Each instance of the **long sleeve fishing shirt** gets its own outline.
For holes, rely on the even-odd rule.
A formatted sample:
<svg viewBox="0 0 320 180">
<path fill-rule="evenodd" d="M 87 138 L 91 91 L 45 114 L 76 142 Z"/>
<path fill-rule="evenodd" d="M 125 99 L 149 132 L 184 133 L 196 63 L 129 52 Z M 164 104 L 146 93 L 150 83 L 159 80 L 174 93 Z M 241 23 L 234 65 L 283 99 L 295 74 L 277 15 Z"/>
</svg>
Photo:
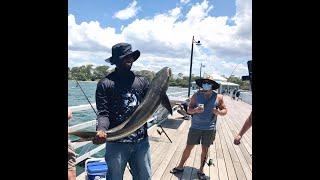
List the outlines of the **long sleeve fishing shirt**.
<svg viewBox="0 0 320 180">
<path fill-rule="evenodd" d="M 140 104 L 145 96 L 149 86 L 149 82 L 147 78 L 140 76 L 135 75 L 133 72 L 123 73 L 116 69 L 116 70 L 108 75 L 97 84 L 96 95 L 96 104 L 98 112 L 97 121 L 97 125 L 96 129 L 105 131 L 112 128 L 117 126 L 123 122 L 129 117 L 130 117 Z M 140 128 L 130 135 L 121 139 L 117 140 L 116 142 L 137 142 L 147 137 L 147 124 L 146 124 Z"/>
</svg>

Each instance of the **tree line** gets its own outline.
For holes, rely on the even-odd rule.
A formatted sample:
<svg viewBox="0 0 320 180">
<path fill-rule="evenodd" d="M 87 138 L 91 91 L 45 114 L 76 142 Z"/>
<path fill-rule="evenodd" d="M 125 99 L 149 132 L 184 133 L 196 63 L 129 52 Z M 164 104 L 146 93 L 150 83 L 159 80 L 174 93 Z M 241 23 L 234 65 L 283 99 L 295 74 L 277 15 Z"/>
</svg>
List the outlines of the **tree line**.
<svg viewBox="0 0 320 180">
<path fill-rule="evenodd" d="M 94 66 L 90 64 L 88 65 L 84 65 L 77 67 L 71 67 L 73 68 L 68 67 L 68 79 L 70 80 L 87 81 L 98 81 L 103 78 L 110 73 L 114 71 L 114 68 L 110 68 L 110 67 L 105 65 L 94 67 L 92 67 Z M 169 86 L 171 86 L 188 87 L 189 77 L 190 76 L 185 76 L 181 73 L 178 73 L 177 77 L 170 77 L 169 84 Z M 239 84 L 241 89 L 246 89 L 248 90 L 250 85 L 248 81 L 242 81 L 241 78 L 240 78 L 232 76 L 226 79 L 230 82 L 238 84 Z M 155 76 L 155 72 L 147 70 L 142 70 L 138 71 L 133 71 L 136 75 L 140 75 L 146 77 L 151 81 L 154 77 Z M 199 76 L 195 76 L 193 73 L 191 77 L 191 82 L 192 82 L 199 78 Z"/>
</svg>

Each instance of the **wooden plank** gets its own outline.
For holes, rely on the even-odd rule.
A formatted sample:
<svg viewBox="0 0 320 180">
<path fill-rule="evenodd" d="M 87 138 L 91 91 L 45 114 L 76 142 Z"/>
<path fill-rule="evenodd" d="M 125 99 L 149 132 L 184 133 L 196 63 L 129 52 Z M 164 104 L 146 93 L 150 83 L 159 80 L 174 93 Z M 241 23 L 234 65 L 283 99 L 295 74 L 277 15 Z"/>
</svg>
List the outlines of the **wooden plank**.
<svg viewBox="0 0 320 180">
<path fill-rule="evenodd" d="M 239 127 L 240 125 L 236 122 L 237 120 L 235 119 L 239 119 L 236 115 L 235 116 L 233 111 L 233 114 L 231 113 L 225 117 L 230 125 L 230 128 L 233 135 L 234 137 L 239 132 L 242 127 L 243 126 Z M 251 142 L 251 138 L 248 137 L 246 132 L 246 134 L 243 135 L 242 140 L 241 140 L 248 150 L 249 151 L 251 151 L 252 147 Z M 243 124 L 244 122 L 246 120 L 243 120 Z M 252 130 L 250 129 L 247 132 Z"/>
<path fill-rule="evenodd" d="M 166 154 L 167 150 L 173 145 L 168 141 L 169 142 L 157 142 L 161 145 L 153 152 L 153 157 L 151 159 L 152 175 L 153 175 L 159 166 L 163 159 Z M 168 129 L 168 131 L 165 129 L 169 137 L 171 137 L 172 141 L 174 142 L 176 141 L 176 137 L 172 136 L 174 132 L 173 131 Z"/>
<path fill-rule="evenodd" d="M 231 119 L 232 119 L 235 126 L 238 130 L 239 132 L 240 130 L 244 124 L 249 115 L 248 113 L 248 115 L 243 117 L 239 115 L 242 113 L 239 111 L 238 110 L 237 114 L 233 114 L 231 117 Z M 252 139 L 252 134 L 251 127 L 244 135 L 245 138 L 248 139 Z"/>
<path fill-rule="evenodd" d="M 240 163 L 243 169 L 247 179 L 250 180 L 252 178 L 252 174 L 248 165 L 248 164 L 245 159 L 241 151 L 238 146 L 234 146 L 234 148 Z"/>
<path fill-rule="evenodd" d="M 173 155 L 164 172 L 161 178 L 161 180 L 166 180 L 171 179 L 172 175 L 173 176 L 170 172 L 174 167 L 178 166 L 179 163 L 181 159 L 182 155 L 183 152 L 186 146 L 187 138 L 187 133 L 182 139 L 179 144 L 178 147 Z M 187 123 L 186 121 L 185 123 Z"/>
<path fill-rule="evenodd" d="M 237 127 L 234 127 L 234 123 L 233 125 L 232 120 L 228 120 L 227 118 L 226 123 L 228 125 L 230 132 L 231 133 L 233 137 L 232 141 L 233 143 L 235 135 L 240 131 L 235 128 Z M 251 153 L 252 155 L 252 149 L 250 145 L 248 143 L 249 140 L 245 137 L 243 136 L 241 140 L 241 144 L 243 144 L 250 155 Z"/>
<path fill-rule="evenodd" d="M 186 127 L 185 120 L 180 126 L 178 130 L 176 130 L 168 128 L 164 128 L 168 135 L 172 140 L 173 141 L 172 145 L 167 139 L 166 142 L 168 143 L 164 144 L 165 142 L 160 143 L 160 146 L 154 151 L 160 153 L 154 154 L 154 158 L 152 158 L 153 175 L 163 160 L 171 146 L 175 147 L 177 145 L 175 141 L 178 141 L 178 145 L 180 141 L 178 137 L 182 138 L 183 134 L 184 133 L 179 133 L 184 129 L 185 125 Z M 163 134 L 162 137 L 164 138 L 168 138 Z"/>
<path fill-rule="evenodd" d="M 252 110 L 252 107 L 250 106 L 246 106 L 245 108 L 244 104 L 240 105 L 238 103 L 234 103 L 228 102 L 228 106 L 232 106 L 231 107 L 233 113 L 230 114 L 232 119 L 236 121 L 233 122 L 237 122 L 235 124 L 240 130 L 242 126 L 247 118 L 250 114 Z M 246 135 L 251 139 L 252 136 L 251 131 L 247 131 Z"/>
<path fill-rule="evenodd" d="M 241 165 L 234 148 L 233 141 L 231 141 L 230 134 L 227 133 L 227 131 L 228 131 L 226 126 L 224 126 L 221 130 L 224 135 L 225 141 L 228 148 L 233 165 L 237 178 L 238 179 L 246 179 L 246 177 L 243 170 Z M 223 119 L 221 124 L 225 125 L 225 119 Z"/>
<path fill-rule="evenodd" d="M 175 139 L 175 143 L 174 143 L 171 145 L 170 145 L 169 149 L 166 150 L 164 154 L 166 155 L 162 158 L 162 159 L 161 163 L 155 172 L 152 177 L 152 179 L 160 179 L 165 171 L 165 170 L 169 163 L 174 153 L 178 147 L 178 146 L 184 138 L 186 135 L 185 131 L 176 131 L 175 134 L 177 138 Z M 185 123 L 183 123 L 183 126 L 185 126 Z"/>
<path fill-rule="evenodd" d="M 194 159 L 193 166 L 191 174 L 190 179 L 198 179 L 197 173 L 199 170 L 200 165 L 201 153 L 201 144 L 197 145 L 194 146 L 196 147 L 194 147 L 196 151 Z"/>
<path fill-rule="evenodd" d="M 213 144 L 210 148 L 209 150 L 210 154 L 209 154 L 211 159 L 213 160 L 213 164 L 209 169 L 209 175 L 211 180 L 218 179 L 219 179 L 218 176 L 219 178 L 218 170 L 218 166 L 216 152 L 216 139 Z"/>
<path fill-rule="evenodd" d="M 228 180 L 228 176 L 226 167 L 223 154 L 222 149 L 220 137 L 219 133 L 216 133 L 216 149 L 217 155 L 216 153 L 217 159 L 218 168 L 219 178 L 221 180 Z M 217 126 L 218 126 L 217 129 L 219 130 L 220 123 L 218 123 Z"/>
<path fill-rule="evenodd" d="M 205 163 L 203 170 L 203 171 L 207 177 L 210 177 L 210 169 L 211 165 L 210 167 L 206 164 Z M 211 145 L 208 150 L 207 154 L 207 158 L 206 162 L 208 162 L 211 157 L 210 156 L 210 147 L 213 145 Z"/>
<path fill-rule="evenodd" d="M 247 162 L 250 169 L 252 172 L 252 158 L 249 153 L 245 148 L 243 144 L 242 143 L 239 145 L 234 145 L 233 142 L 233 136 L 230 130 L 227 122 L 226 122 L 223 124 L 224 128 L 223 128 L 225 135 L 226 133 L 226 139 L 228 146 L 229 144 L 230 149 L 235 151 L 234 149 L 235 147 L 239 147 L 243 155 L 246 160 L 246 162 Z"/>
<path fill-rule="evenodd" d="M 225 162 L 228 176 L 228 179 L 232 180 L 236 180 L 237 178 L 233 165 L 229 151 L 228 146 L 227 148 L 226 141 L 224 135 L 222 126 L 221 125 L 217 132 L 219 134 L 220 138 L 221 146 Z M 221 118 L 222 122 L 220 121 L 221 124 L 224 124 L 223 119 L 222 120 Z"/>
</svg>

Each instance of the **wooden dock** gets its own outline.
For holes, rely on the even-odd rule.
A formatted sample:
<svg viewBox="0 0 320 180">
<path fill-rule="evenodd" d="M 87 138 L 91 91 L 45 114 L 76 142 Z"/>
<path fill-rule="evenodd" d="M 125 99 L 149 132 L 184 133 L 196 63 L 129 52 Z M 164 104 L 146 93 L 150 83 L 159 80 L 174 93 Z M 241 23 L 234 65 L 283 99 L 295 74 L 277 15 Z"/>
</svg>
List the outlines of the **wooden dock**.
<svg viewBox="0 0 320 180">
<path fill-rule="evenodd" d="M 248 104 L 241 101 L 232 100 L 229 96 L 225 96 L 224 99 L 229 113 L 224 117 L 218 116 L 216 138 L 214 144 L 210 147 L 208 159 L 213 159 L 214 166 L 205 166 L 204 171 L 207 176 L 207 179 L 216 180 L 252 180 L 252 132 L 251 127 L 243 137 L 240 145 L 234 145 L 233 142 L 234 136 L 238 133 L 251 111 L 251 105 Z M 183 179 L 188 180 L 198 179 L 196 174 L 200 165 L 201 145 L 195 146 L 185 164 L 184 173 L 172 175 L 169 171 L 179 163 L 181 156 L 186 144 L 187 136 L 190 125 L 190 120 L 183 120 L 179 114 L 175 114 L 164 122 L 162 125 L 165 130 L 173 142 L 171 144 L 164 134 L 160 135 L 157 132 L 158 127 L 151 128 L 148 132 L 151 146 L 152 180 L 158 180 Z M 132 179 L 131 175 L 127 168 L 126 168 L 123 179 L 128 180 Z M 77 180 L 84 179 L 83 173 L 77 177 Z"/>
</svg>

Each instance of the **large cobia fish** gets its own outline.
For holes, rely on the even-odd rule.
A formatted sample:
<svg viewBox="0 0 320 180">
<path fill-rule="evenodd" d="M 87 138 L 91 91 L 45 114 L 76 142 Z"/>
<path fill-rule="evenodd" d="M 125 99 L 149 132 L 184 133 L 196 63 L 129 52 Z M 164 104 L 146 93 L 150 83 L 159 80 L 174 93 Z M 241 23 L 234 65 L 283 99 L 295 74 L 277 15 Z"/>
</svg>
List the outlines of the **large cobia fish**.
<svg viewBox="0 0 320 180">
<path fill-rule="evenodd" d="M 158 72 L 157 72 L 151 83 L 144 99 L 142 102 L 134 112 L 125 122 L 114 128 L 105 132 L 107 132 L 107 136 L 106 141 L 114 141 L 122 138 L 127 136 L 131 134 L 145 124 L 148 120 L 153 114 L 161 103 L 172 115 L 172 108 L 166 92 L 168 88 L 169 82 L 169 78 L 171 75 L 171 70 L 169 67 L 165 67 Z M 77 136 L 81 138 L 78 142 L 83 141 L 93 140 L 97 132 L 74 131 L 76 132 L 70 132 L 69 134 Z"/>
</svg>

